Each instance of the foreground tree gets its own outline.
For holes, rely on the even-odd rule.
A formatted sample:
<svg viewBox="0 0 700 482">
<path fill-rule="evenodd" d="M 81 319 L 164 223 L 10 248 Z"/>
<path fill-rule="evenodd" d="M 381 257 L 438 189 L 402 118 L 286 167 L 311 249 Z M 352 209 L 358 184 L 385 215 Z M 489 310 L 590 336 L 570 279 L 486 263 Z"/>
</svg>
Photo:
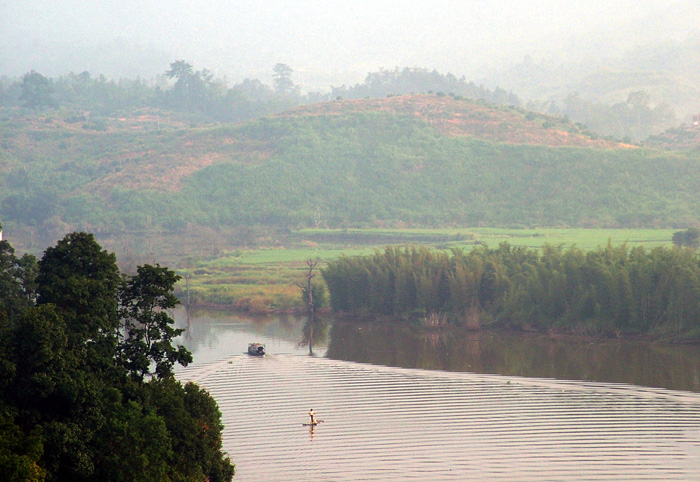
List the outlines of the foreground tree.
<svg viewBox="0 0 700 482">
<path fill-rule="evenodd" d="M 173 339 L 185 330 L 173 328 L 174 321 L 165 310 L 175 307 L 180 302 L 172 293 L 175 284 L 181 277 L 166 267 L 146 265 L 137 268 L 137 275 L 125 279 L 120 290 L 121 315 L 124 322 L 123 340 L 120 344 L 120 359 L 131 375 L 142 382 L 145 376 L 154 374 L 161 378 L 172 376 L 172 368 L 176 362 L 186 367 L 192 360 L 191 354 L 182 346 L 176 348 L 172 344 Z"/>
<path fill-rule="evenodd" d="M 172 378 L 153 379 L 147 386 L 150 403 L 161 417 L 172 436 L 172 470 L 180 474 L 188 480 L 206 480 L 207 476 L 210 482 L 219 482 L 230 481 L 234 473 L 234 468 L 228 457 L 222 455 L 221 449 L 223 425 L 221 423 L 221 415 L 215 401 L 207 392 L 191 382 L 184 386 Z"/>
<path fill-rule="evenodd" d="M 177 303 L 171 292 L 178 277 L 170 270 L 157 266 L 142 266 L 135 277 L 120 277 L 113 254 L 105 252 L 88 233 L 72 233 L 47 250 L 40 262 L 37 278 L 37 306 L 18 307 L 18 316 L 8 317 L 8 310 L 0 311 L 0 472 L 5 480 L 87 481 L 92 480 L 128 481 L 135 480 L 164 481 L 230 481 L 235 467 L 221 450 L 221 415 L 213 398 L 193 384 L 183 385 L 173 377 L 172 367 L 176 363 L 188 364 L 193 357 L 185 348 L 172 346 L 173 338 L 179 334 L 165 311 Z M 17 263 L 0 264 L 0 280 L 15 279 L 8 274 Z"/>
<path fill-rule="evenodd" d="M 117 308 L 117 291 L 120 281 L 120 277 L 115 255 L 102 249 L 92 234 L 75 232 L 68 235 L 55 246 L 47 249 L 39 264 L 39 271 L 37 279 L 38 304 L 51 304 L 70 321 L 68 326 L 71 333 L 70 342 L 76 344 L 95 344 L 105 340 L 115 341 L 119 322 Z"/>
<path fill-rule="evenodd" d="M 3 476 L 3 480 L 29 482 L 43 482 L 46 477 L 46 471 L 39 466 L 39 460 L 43 452 L 41 438 L 38 430 L 34 430 L 29 434 L 24 434 L 16 424 L 7 416 L 0 414 L 0 472 Z"/>
<path fill-rule="evenodd" d="M 0 244 L 0 318 L 4 316 L 10 319 L 14 319 L 35 303 L 35 280 L 37 269 L 37 260 L 33 255 L 26 254 L 19 258 L 15 255 L 14 249 L 7 240 L 2 240 Z"/>
</svg>

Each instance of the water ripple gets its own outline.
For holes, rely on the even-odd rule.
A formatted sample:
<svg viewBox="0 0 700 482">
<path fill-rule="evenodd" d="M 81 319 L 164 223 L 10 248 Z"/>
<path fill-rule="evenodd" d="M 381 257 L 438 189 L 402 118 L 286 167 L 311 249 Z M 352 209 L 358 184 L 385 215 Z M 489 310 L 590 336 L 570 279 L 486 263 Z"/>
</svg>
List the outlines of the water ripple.
<svg viewBox="0 0 700 482">
<path fill-rule="evenodd" d="M 296 481 L 479 480 L 516 481 L 699 480 L 700 468 L 700 394 L 613 384 L 536 379 L 384 367 L 295 355 L 275 355 L 262 358 L 239 356 L 202 365 L 193 365 L 178 372 L 181 379 L 197 381 L 217 399 L 225 423 L 224 446 L 237 466 L 236 480 Z M 301 425 L 312 406 L 324 423 L 312 431 Z"/>
</svg>

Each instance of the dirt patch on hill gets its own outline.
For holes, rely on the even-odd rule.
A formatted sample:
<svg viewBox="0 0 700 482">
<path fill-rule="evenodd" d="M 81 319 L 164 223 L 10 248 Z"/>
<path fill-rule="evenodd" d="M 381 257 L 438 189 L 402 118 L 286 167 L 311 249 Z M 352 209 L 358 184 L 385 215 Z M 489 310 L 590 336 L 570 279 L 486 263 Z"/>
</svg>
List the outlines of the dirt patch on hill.
<svg viewBox="0 0 700 482">
<path fill-rule="evenodd" d="M 214 140 L 198 137 L 184 139 L 176 145 L 162 150 L 152 149 L 141 151 L 129 151 L 104 161 L 112 171 L 86 186 L 84 190 L 106 194 L 115 186 L 131 189 L 145 189 L 157 191 L 177 191 L 183 188 L 185 179 L 198 171 L 215 164 L 226 163 L 257 164 L 273 155 L 270 146 L 256 142 L 250 142 L 233 139 L 222 139 Z"/>
<path fill-rule="evenodd" d="M 602 139 L 594 138 L 566 119 L 546 115 L 527 112 L 521 109 L 506 107 L 495 107 L 485 103 L 446 96 L 428 95 L 421 94 L 389 97 L 380 99 L 342 100 L 300 107 L 281 113 L 278 117 L 339 115 L 358 112 L 388 112 L 400 115 L 409 115 L 425 121 L 446 135 L 455 136 L 470 136 L 487 140 L 512 144 L 525 144 L 564 147 L 572 146 L 605 149 L 633 146 Z"/>
</svg>

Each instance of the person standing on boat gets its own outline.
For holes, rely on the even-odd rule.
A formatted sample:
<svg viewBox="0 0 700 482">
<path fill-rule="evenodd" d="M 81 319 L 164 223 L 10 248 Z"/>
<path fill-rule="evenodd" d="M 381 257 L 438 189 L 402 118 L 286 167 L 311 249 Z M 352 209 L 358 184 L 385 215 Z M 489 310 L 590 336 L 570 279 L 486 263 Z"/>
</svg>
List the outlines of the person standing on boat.
<svg viewBox="0 0 700 482">
<path fill-rule="evenodd" d="M 313 409 L 310 409 L 309 414 L 310 420 L 310 424 L 313 425 L 315 424 L 315 413 Z"/>
</svg>

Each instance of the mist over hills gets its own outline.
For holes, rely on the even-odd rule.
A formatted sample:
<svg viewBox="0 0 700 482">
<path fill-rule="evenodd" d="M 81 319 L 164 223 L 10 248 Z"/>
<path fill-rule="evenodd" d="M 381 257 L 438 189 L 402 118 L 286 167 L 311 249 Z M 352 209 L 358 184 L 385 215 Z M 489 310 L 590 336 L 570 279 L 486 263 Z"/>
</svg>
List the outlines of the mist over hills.
<svg viewBox="0 0 700 482">
<path fill-rule="evenodd" d="M 693 0 L 592 2 L 505 0 L 501 2 L 311 2 L 303 4 L 281 0 L 235 7 L 198 0 L 145 2 L 106 0 L 98 3 L 25 1 L 0 3 L 0 75 L 0 216 L 5 227 L 28 229 L 29 237 L 75 229 L 115 232 L 176 231 L 197 226 L 266 226 L 285 229 L 308 226 L 494 225 L 505 226 L 689 226 L 700 218 L 696 169 L 698 137 L 694 129 L 678 126 L 700 112 L 700 39 L 695 21 L 700 15 L 700 4 Z M 41 103 L 29 105 L 21 84 L 32 70 L 37 84 L 54 90 Z"/>
<path fill-rule="evenodd" d="M 689 120 L 700 111 L 700 34 L 697 27 L 700 5 L 696 0 L 659 1 L 655 0 L 604 2 L 547 1 L 534 3 L 523 0 L 456 2 L 441 0 L 427 4 L 420 2 L 306 2 L 302 5 L 286 0 L 274 0 L 253 6 L 213 4 L 202 0 L 166 2 L 162 0 L 143 2 L 107 0 L 95 4 L 72 0 L 53 4 L 34 0 L 0 4 L 0 77 L 17 78 L 32 70 L 51 77 L 83 72 L 112 79 L 144 79 L 168 86 L 162 75 L 174 59 L 183 59 L 216 75 L 229 85 L 257 79 L 270 85 L 274 66 L 280 62 L 291 66 L 294 81 L 301 93 L 318 92 L 322 95 L 363 82 L 372 71 L 412 66 L 449 73 L 490 89 L 501 88 L 518 96 L 523 107 L 545 113 L 567 115 L 604 135 L 627 136 L 621 129 L 610 129 L 593 119 L 599 113 L 576 118 L 567 107 L 566 98 L 576 94 L 592 111 L 625 103 L 632 92 L 647 93 L 651 106 L 667 107 L 673 118 L 656 130 L 631 134 L 636 141 Z"/>
<path fill-rule="evenodd" d="M 503 88 L 516 92 L 524 99 L 548 101 L 563 108 L 567 96 L 574 93 L 589 101 L 610 105 L 625 101 L 631 91 L 645 91 L 656 105 L 664 103 L 673 107 L 680 121 L 688 122 L 692 115 L 700 113 L 700 71 L 697 67 L 700 63 L 700 34 L 681 41 L 671 41 L 632 48 L 619 57 L 590 59 L 579 61 L 544 59 L 538 62 L 528 55 L 524 61 L 493 73 L 483 82 L 488 85 L 497 83 Z"/>
</svg>

